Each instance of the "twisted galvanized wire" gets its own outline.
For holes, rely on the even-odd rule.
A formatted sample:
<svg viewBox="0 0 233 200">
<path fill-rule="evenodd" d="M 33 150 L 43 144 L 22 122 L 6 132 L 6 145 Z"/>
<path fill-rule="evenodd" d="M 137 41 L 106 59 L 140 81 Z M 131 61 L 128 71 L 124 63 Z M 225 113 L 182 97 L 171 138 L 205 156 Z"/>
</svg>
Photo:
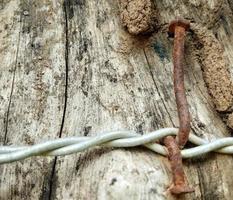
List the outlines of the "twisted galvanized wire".
<svg viewBox="0 0 233 200">
<path fill-rule="evenodd" d="M 11 146 L 0 146 L 0 164 L 13 162 L 34 156 L 60 156 L 67 155 L 83 151 L 96 146 L 115 147 L 133 147 L 142 145 L 155 152 L 165 156 L 167 155 L 167 151 L 166 147 L 155 142 L 169 135 L 177 135 L 179 129 L 173 128 L 165 128 L 155 131 L 151 132 L 147 134 L 143 135 L 138 134 L 132 131 L 120 131 L 108 132 L 97 136 L 91 137 L 76 137 L 62 138 L 53 140 L 30 146 L 23 146 L 19 147 Z M 219 138 L 212 141 L 207 141 L 193 134 L 190 134 L 189 141 L 194 144 L 199 146 L 191 148 L 182 150 L 181 153 L 183 158 L 189 158 L 204 154 L 213 151 L 220 153 L 229 154 L 233 154 L 233 138 L 230 137 L 226 138 Z"/>
</svg>

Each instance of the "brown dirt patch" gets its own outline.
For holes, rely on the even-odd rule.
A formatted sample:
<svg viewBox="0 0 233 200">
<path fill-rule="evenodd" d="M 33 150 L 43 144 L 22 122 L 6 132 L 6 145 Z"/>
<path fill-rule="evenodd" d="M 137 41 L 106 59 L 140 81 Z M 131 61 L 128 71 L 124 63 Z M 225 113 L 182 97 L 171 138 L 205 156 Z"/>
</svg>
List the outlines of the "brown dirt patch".
<svg viewBox="0 0 233 200">
<path fill-rule="evenodd" d="M 119 5 L 121 21 L 123 25 L 127 29 L 130 34 L 136 35 L 141 34 L 145 34 L 153 31 L 155 27 L 156 21 L 155 7 L 151 0 L 119 0 Z"/>
<path fill-rule="evenodd" d="M 204 28 L 194 24 L 192 24 L 192 28 L 194 31 L 198 41 L 201 46 L 201 50 L 199 59 L 201 63 L 202 67 L 204 80 L 215 105 L 217 111 L 229 111 L 229 110 L 233 104 L 233 84 L 231 78 L 230 72 L 228 68 L 228 64 L 226 59 L 225 59 L 223 54 L 224 50 L 219 42 L 211 32 Z"/>
</svg>

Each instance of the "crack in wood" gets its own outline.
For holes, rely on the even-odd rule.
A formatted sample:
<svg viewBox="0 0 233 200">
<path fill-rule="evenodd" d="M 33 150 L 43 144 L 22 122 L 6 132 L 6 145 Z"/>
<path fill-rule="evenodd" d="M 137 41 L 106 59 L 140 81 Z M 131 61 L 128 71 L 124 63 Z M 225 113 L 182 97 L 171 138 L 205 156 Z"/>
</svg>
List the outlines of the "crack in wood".
<svg viewBox="0 0 233 200">
<path fill-rule="evenodd" d="M 8 125 L 9 120 L 10 110 L 12 99 L 12 97 L 14 89 L 15 80 L 16 70 L 18 63 L 17 64 L 18 60 L 19 46 L 20 42 L 21 32 L 21 22 L 20 24 L 20 28 L 18 36 L 18 40 L 16 52 L 15 63 L 13 70 L 13 74 L 12 81 L 11 89 L 10 93 L 9 102 L 6 114 L 5 127 L 5 131 L 3 144 L 5 145 L 7 142 Z M 20 15 L 20 23 L 22 19 L 22 15 Z"/>
<path fill-rule="evenodd" d="M 66 74 L 65 79 L 65 85 L 64 104 L 62 120 L 59 134 L 59 138 L 61 138 L 65 121 L 66 112 L 68 96 L 68 82 L 69 76 L 68 78 L 69 68 L 69 40 L 68 23 L 68 14 L 69 16 L 67 5 L 68 7 L 67 2 L 70 2 L 68 1 L 64 1 L 63 8 L 64 15 L 65 21 L 65 70 Z M 55 184 L 55 180 L 54 178 L 56 174 L 56 171 L 57 157 L 55 157 L 54 160 L 51 173 L 51 176 L 49 180 L 49 187 L 48 196 L 48 200 L 51 200 L 53 197 L 54 192 L 54 188 L 53 185 Z"/>
</svg>

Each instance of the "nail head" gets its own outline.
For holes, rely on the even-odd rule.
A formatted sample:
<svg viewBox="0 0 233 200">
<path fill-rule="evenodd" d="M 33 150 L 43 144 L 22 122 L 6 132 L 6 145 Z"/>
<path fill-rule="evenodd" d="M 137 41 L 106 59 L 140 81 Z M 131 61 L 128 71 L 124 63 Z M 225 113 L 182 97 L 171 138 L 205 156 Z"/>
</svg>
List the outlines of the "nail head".
<svg viewBox="0 0 233 200">
<path fill-rule="evenodd" d="M 171 22 L 169 26 L 169 32 L 170 34 L 174 34 L 175 32 L 175 28 L 178 26 L 180 26 L 184 28 L 186 32 L 187 31 L 188 31 L 190 27 L 190 22 L 187 20 L 180 18 L 178 18 L 172 21 Z"/>
</svg>

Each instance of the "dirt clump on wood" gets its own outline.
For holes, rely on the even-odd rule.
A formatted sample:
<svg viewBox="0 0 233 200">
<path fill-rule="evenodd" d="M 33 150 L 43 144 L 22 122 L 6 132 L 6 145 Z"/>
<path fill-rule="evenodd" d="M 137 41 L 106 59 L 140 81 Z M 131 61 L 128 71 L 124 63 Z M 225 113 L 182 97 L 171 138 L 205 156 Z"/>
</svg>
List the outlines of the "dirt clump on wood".
<svg viewBox="0 0 233 200">
<path fill-rule="evenodd" d="M 214 103 L 217 111 L 229 111 L 233 104 L 233 84 L 231 80 L 231 77 L 226 60 L 223 55 L 224 51 L 221 45 L 211 32 L 204 28 L 196 25 L 192 25 L 192 28 L 196 35 L 197 39 L 201 46 L 200 52 L 199 59 L 201 63 L 203 72 L 203 77 Z"/>
<path fill-rule="evenodd" d="M 150 0 L 119 0 L 118 3 L 119 3 L 120 15 L 121 21 L 123 25 L 127 29 L 129 33 L 134 35 L 150 33 L 151 32 L 155 29 L 156 24 L 156 20 L 155 7 L 152 1 Z"/>
</svg>

